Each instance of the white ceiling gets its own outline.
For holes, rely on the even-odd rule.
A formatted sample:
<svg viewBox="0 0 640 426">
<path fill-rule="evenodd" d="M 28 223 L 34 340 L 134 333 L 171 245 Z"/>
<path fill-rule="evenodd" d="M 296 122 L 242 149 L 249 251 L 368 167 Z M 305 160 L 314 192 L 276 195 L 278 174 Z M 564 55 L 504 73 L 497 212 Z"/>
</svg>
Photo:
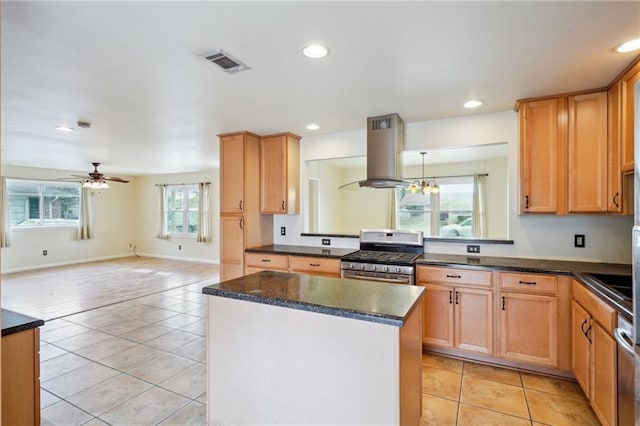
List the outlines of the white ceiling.
<svg viewBox="0 0 640 426">
<path fill-rule="evenodd" d="M 1 18 L 2 164 L 90 171 L 92 161 L 101 162 L 104 173 L 134 175 L 212 170 L 217 164 L 217 133 L 248 130 L 262 135 L 287 131 L 303 136 L 363 129 L 369 116 L 398 112 L 406 123 L 446 117 L 511 109 L 516 99 L 606 86 L 639 53 L 615 54 L 611 48 L 628 39 L 640 37 L 640 2 L 226 2 L 32 2 L 2 1 Z M 198 53 L 221 47 L 252 69 L 232 76 L 197 57 Z M 311 41 L 327 44 L 331 53 L 323 60 L 310 60 L 300 50 Z M 54 129 L 58 124 L 74 125 L 79 119 L 91 122 L 93 127 L 64 134 Z M 463 110 L 462 103 L 470 98 L 484 99 L 485 105 L 474 111 Z M 322 128 L 314 132 L 304 129 L 312 121 Z"/>
</svg>

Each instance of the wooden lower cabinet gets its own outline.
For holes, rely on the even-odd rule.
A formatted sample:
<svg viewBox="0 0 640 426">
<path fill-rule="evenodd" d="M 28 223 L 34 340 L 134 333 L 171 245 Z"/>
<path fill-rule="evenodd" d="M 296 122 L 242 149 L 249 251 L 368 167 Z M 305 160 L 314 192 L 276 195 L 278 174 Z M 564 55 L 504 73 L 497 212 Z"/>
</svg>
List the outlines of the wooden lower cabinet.
<svg viewBox="0 0 640 426">
<path fill-rule="evenodd" d="M 498 348 L 498 356 L 508 359 L 553 367 L 558 366 L 557 301 L 555 296 L 520 293 L 499 292 L 499 304 L 498 327 L 499 331 Z"/>
<path fill-rule="evenodd" d="M 1 395 L 2 399 L 1 424 L 6 425 L 40 425 L 40 408 L 39 327 L 23 331 L 2 337 L 2 351 L 1 355 L 2 381 Z"/>
<path fill-rule="evenodd" d="M 340 278 L 341 274 L 340 265 L 340 258 L 334 258 L 310 257 L 304 256 L 289 256 L 289 272 L 296 273 L 322 276 Z"/>
<path fill-rule="evenodd" d="M 572 303 L 572 324 L 573 328 L 572 341 L 573 354 L 572 359 L 572 367 L 574 374 L 602 425 L 617 425 L 617 346 L 612 334 L 617 324 L 616 314 L 614 310 L 596 297 L 580 284 L 574 281 L 573 286 L 574 299 Z"/>
<path fill-rule="evenodd" d="M 493 354 L 493 301 L 491 290 L 448 286 L 433 284 L 425 284 L 426 291 L 423 303 L 423 343 L 437 346 L 454 348 L 489 355 Z"/>
<path fill-rule="evenodd" d="M 576 378 L 586 395 L 588 395 L 591 383 L 590 378 L 590 344 L 586 334 L 589 327 L 590 315 L 582 306 L 574 301 L 572 301 L 572 361 L 573 371 Z"/>
<path fill-rule="evenodd" d="M 603 424 L 608 425 L 615 425 L 617 418 L 617 379 L 616 375 L 617 367 L 617 347 L 615 339 L 602 327 L 597 322 L 593 324 L 592 343 L 592 348 L 593 360 L 591 364 L 591 371 L 592 383 L 590 395 L 591 403 L 594 411 Z"/>
<path fill-rule="evenodd" d="M 244 275 L 244 267 L 243 263 L 244 255 L 244 217 L 237 215 L 220 215 L 220 226 L 221 232 L 220 237 L 221 259 L 221 281 L 229 280 Z"/>
<path fill-rule="evenodd" d="M 270 270 L 282 272 L 288 272 L 289 268 L 288 255 L 280 255 L 256 253 L 246 253 L 245 255 L 246 275 L 264 270 Z"/>
</svg>

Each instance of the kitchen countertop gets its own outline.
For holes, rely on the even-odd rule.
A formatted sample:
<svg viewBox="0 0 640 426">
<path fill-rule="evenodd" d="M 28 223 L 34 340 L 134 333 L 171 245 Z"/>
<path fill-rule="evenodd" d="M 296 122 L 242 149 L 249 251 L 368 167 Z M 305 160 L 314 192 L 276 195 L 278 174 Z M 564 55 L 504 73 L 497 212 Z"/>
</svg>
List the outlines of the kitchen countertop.
<svg viewBox="0 0 640 426">
<path fill-rule="evenodd" d="M 632 270 L 631 264 L 616 264 L 591 262 L 569 261 L 537 259 L 498 257 L 472 256 L 439 254 L 426 253 L 417 259 L 417 264 L 429 265 L 467 267 L 485 267 L 495 269 L 501 269 L 518 272 L 547 273 L 569 275 L 573 275 L 577 273 L 599 273 L 625 275 L 630 275 Z"/>
<path fill-rule="evenodd" d="M 357 249 L 347 249 L 323 247 L 302 246 L 286 245 L 270 245 L 266 246 L 245 249 L 245 252 L 250 253 L 277 254 L 317 257 L 338 258 L 357 251 Z"/>
<path fill-rule="evenodd" d="M 1 316 L 2 336 L 6 336 L 12 334 L 24 331 L 44 325 L 44 321 L 40 319 L 35 318 L 9 310 L 3 308 L 1 311 Z"/>
<path fill-rule="evenodd" d="M 208 295 L 230 298 L 252 302 L 373 322 L 401 327 L 421 299 L 424 289 L 420 287 L 375 282 L 294 274 L 271 271 L 263 271 L 205 287 L 202 292 Z"/>
</svg>

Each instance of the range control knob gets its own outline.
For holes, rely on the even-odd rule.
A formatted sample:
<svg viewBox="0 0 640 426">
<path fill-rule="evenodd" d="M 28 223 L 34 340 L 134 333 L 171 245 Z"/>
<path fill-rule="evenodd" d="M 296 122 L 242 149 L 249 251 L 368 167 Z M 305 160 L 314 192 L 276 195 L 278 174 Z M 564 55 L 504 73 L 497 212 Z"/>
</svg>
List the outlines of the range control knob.
<svg viewBox="0 0 640 426">
<path fill-rule="evenodd" d="M 396 267 L 396 271 L 394 272 L 399 273 L 400 273 L 401 268 L 398 266 Z"/>
<path fill-rule="evenodd" d="M 372 265 L 371 268 L 372 271 L 375 271 L 376 270 L 376 266 L 374 265 Z"/>
<path fill-rule="evenodd" d="M 365 269 L 365 265 L 364 264 L 360 264 L 360 269 L 363 270 Z"/>
<path fill-rule="evenodd" d="M 384 267 L 383 265 L 383 272 L 387 272 L 389 271 L 389 267 L 385 265 Z"/>
</svg>

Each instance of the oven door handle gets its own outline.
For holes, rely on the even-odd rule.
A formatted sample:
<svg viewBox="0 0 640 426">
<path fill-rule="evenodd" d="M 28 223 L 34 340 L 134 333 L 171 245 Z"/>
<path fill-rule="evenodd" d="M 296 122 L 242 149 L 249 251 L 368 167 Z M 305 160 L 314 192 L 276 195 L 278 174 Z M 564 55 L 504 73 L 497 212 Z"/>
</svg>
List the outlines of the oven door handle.
<svg viewBox="0 0 640 426">
<path fill-rule="evenodd" d="M 381 282 L 393 283 L 400 284 L 410 284 L 410 277 L 393 279 L 382 278 L 376 277 L 372 277 L 357 275 L 351 275 L 345 274 L 344 278 L 362 280 Z"/>
<path fill-rule="evenodd" d="M 633 346 L 629 342 L 631 341 L 631 337 L 628 332 L 629 331 L 619 328 L 615 328 L 613 332 L 615 339 L 620 346 L 627 352 L 632 355 L 634 355 L 634 350 Z"/>
</svg>

